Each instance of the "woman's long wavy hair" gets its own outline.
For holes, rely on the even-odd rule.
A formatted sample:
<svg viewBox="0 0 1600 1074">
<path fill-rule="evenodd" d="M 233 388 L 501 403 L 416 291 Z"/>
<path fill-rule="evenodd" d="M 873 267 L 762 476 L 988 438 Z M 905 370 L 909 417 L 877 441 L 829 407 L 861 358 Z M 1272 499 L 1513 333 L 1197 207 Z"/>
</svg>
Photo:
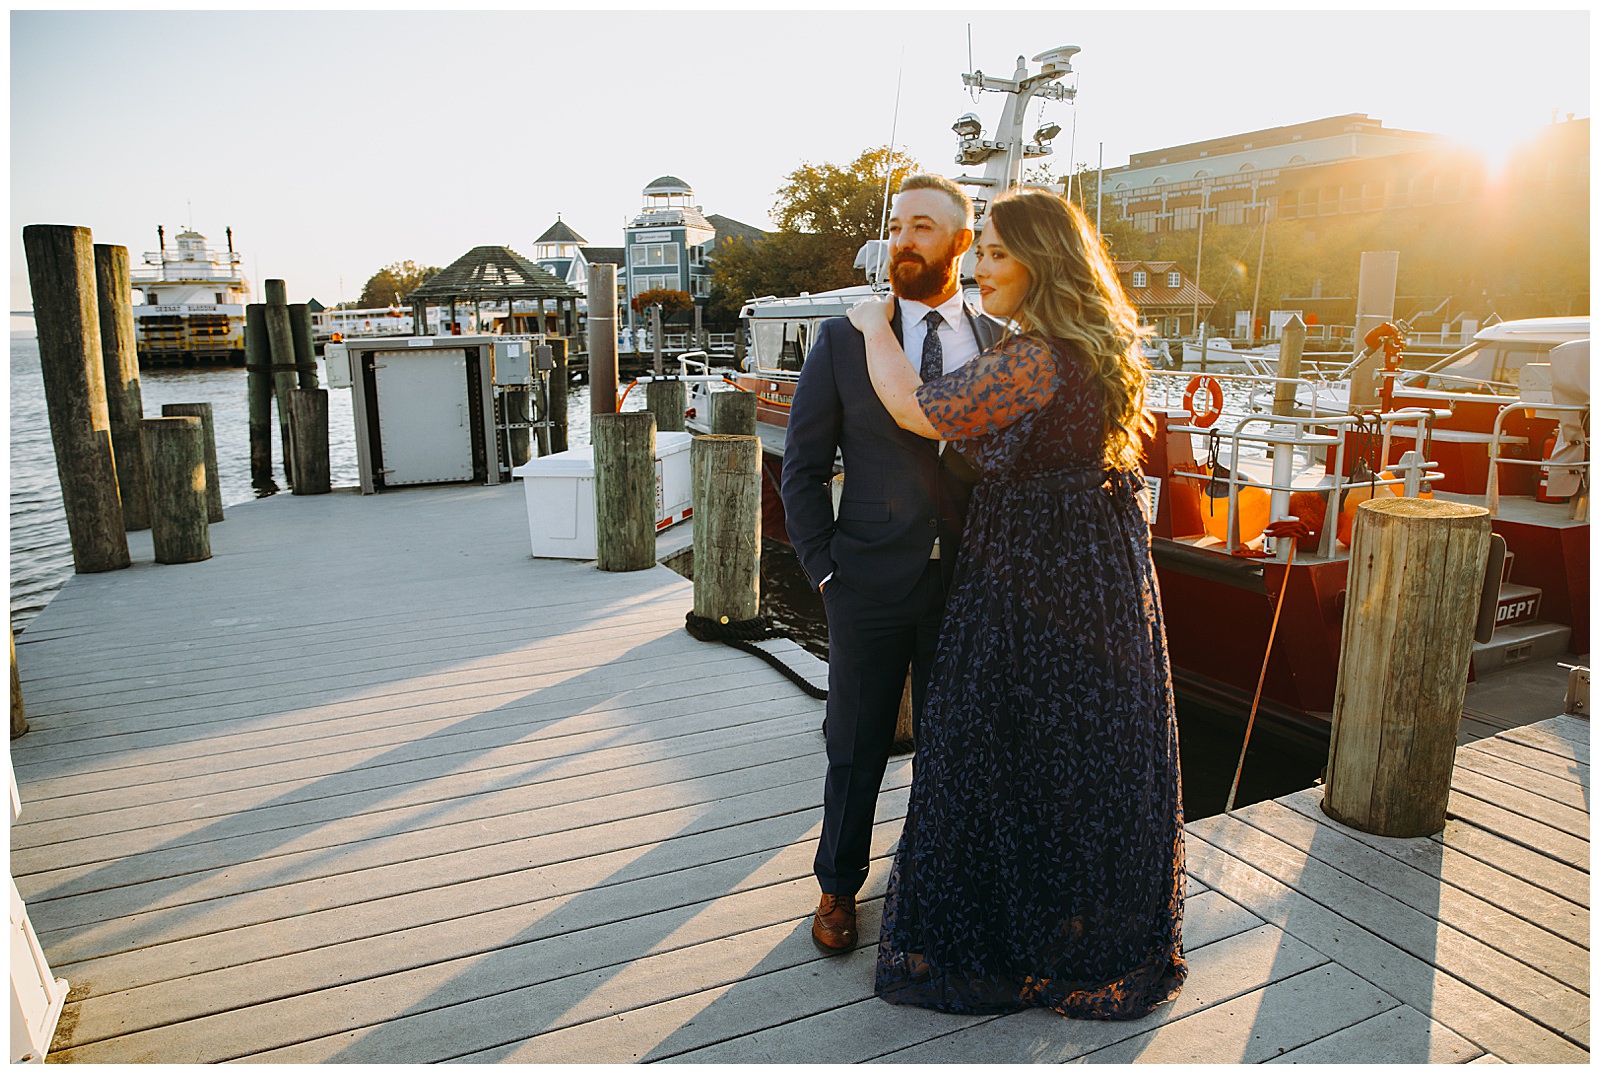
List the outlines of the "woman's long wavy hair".
<svg viewBox="0 0 1600 1074">
<path fill-rule="evenodd" d="M 1141 454 L 1138 434 L 1151 424 L 1143 408 L 1146 380 L 1141 350 L 1138 314 L 1124 292 L 1099 235 L 1077 206 L 1048 190 L 1023 187 L 1005 192 L 992 203 L 988 216 L 1008 254 L 1027 269 L 1031 282 L 1013 319 L 1022 331 L 1076 343 L 1084 356 L 1087 376 L 1103 388 L 1102 439 L 1106 465 L 1127 470 L 1138 466 Z"/>
</svg>

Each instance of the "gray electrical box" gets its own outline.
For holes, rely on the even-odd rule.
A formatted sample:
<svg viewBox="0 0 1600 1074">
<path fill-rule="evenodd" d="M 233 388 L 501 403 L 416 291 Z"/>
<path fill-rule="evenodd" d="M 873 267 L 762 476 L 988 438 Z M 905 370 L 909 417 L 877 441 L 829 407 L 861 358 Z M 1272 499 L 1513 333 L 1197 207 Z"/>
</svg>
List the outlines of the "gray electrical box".
<svg viewBox="0 0 1600 1074">
<path fill-rule="evenodd" d="M 530 380 L 532 375 L 532 359 L 534 344 L 531 338 L 514 338 L 496 342 L 494 346 L 494 383 L 498 385 L 524 384 Z"/>
</svg>

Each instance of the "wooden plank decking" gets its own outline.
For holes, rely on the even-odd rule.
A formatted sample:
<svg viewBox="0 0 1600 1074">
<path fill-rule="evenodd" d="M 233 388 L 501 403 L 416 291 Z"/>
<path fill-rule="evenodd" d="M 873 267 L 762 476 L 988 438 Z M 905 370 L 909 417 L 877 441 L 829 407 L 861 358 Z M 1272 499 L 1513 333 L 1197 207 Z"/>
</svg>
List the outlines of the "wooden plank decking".
<svg viewBox="0 0 1600 1074">
<path fill-rule="evenodd" d="M 1140 1023 L 1080 1023 L 1040 1012 L 970 1019 L 887 1005 L 871 997 L 872 947 L 824 960 L 807 937 L 823 760 L 818 703 L 752 656 L 691 640 L 682 628 L 691 585 L 663 568 L 623 575 L 528 557 L 522 491 L 514 486 L 275 499 L 230 508 L 206 564 L 156 567 L 136 534 L 132 570 L 75 578 L 17 641 L 31 731 L 11 745 L 24 811 L 12 834 L 11 867 L 54 971 L 73 986 L 50 1059 L 106 1062 L 1029 1061 L 1588 1061 L 1589 724 L 1563 716 L 1461 749 L 1449 827 L 1436 839 L 1384 841 L 1324 818 L 1315 789 L 1188 825 L 1190 980 L 1175 1005 Z M 912 764 L 897 760 L 886 779 L 861 932 L 875 937 L 887 865 L 906 806 Z"/>
</svg>

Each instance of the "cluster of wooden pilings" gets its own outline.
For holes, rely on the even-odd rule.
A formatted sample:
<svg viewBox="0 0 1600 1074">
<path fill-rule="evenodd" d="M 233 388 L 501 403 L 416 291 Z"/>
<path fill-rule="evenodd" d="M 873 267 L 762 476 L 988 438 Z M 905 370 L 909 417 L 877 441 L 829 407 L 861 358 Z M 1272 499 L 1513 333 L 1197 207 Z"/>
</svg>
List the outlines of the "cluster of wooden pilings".
<svg viewBox="0 0 1600 1074">
<path fill-rule="evenodd" d="M 93 243 L 90 229 L 68 225 L 30 225 L 23 229 L 49 420 L 76 572 L 93 573 L 130 566 L 127 532 L 150 529 L 157 563 L 188 563 L 210 558 L 208 523 L 223 519 L 209 403 L 166 405 L 160 418 L 143 417 L 126 247 Z"/>
<path fill-rule="evenodd" d="M 266 302 L 246 306 L 245 345 L 248 380 L 248 415 L 252 485 L 259 491 L 275 491 L 272 451 L 271 415 L 275 401 L 285 477 L 294 494 L 319 494 L 331 491 L 328 451 L 328 401 L 326 389 L 319 389 L 309 311 L 305 303 L 288 304 L 285 280 L 268 278 L 263 285 Z"/>
</svg>

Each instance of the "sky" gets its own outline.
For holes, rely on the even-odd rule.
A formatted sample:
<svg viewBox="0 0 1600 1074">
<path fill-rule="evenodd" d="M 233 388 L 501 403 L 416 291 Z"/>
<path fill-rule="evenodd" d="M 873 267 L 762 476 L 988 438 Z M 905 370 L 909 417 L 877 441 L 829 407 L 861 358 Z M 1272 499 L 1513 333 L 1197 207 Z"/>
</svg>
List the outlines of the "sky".
<svg viewBox="0 0 1600 1074">
<path fill-rule="evenodd" d="M 1590 15 L 1585 7 L 1544 10 L 1060 10 L 1060 5 L 994 13 L 965 8 L 629 11 L 595 3 L 581 10 L 381 11 L 34 10 L 10 12 L 11 310 L 31 309 L 20 229 L 31 222 L 86 225 L 97 242 L 126 245 L 136 266 L 163 224 L 168 238 L 190 225 L 220 247 L 229 226 L 259 300 L 261 279 L 284 278 L 291 302 L 352 300 L 378 268 L 405 259 L 443 267 L 477 245 L 506 245 L 526 256 L 557 215 L 594 245 L 618 245 L 649 181 L 670 173 L 689 182 L 703 210 L 767 228 L 777 189 L 800 163 L 847 163 L 865 149 L 892 141 L 928 169 L 958 175 L 951 122 L 969 110 L 993 127 L 1002 96 L 971 97 L 960 76 L 974 69 L 1009 78 L 1017 58 L 1075 44 L 1076 103 L 1049 102 L 1045 117 L 1062 126 L 1052 164 L 1123 165 L 1134 152 L 1336 115 L 1364 112 L 1387 127 L 1437 133 L 1481 151 L 1494 169 L 1556 116 L 1590 117 Z"/>
</svg>

